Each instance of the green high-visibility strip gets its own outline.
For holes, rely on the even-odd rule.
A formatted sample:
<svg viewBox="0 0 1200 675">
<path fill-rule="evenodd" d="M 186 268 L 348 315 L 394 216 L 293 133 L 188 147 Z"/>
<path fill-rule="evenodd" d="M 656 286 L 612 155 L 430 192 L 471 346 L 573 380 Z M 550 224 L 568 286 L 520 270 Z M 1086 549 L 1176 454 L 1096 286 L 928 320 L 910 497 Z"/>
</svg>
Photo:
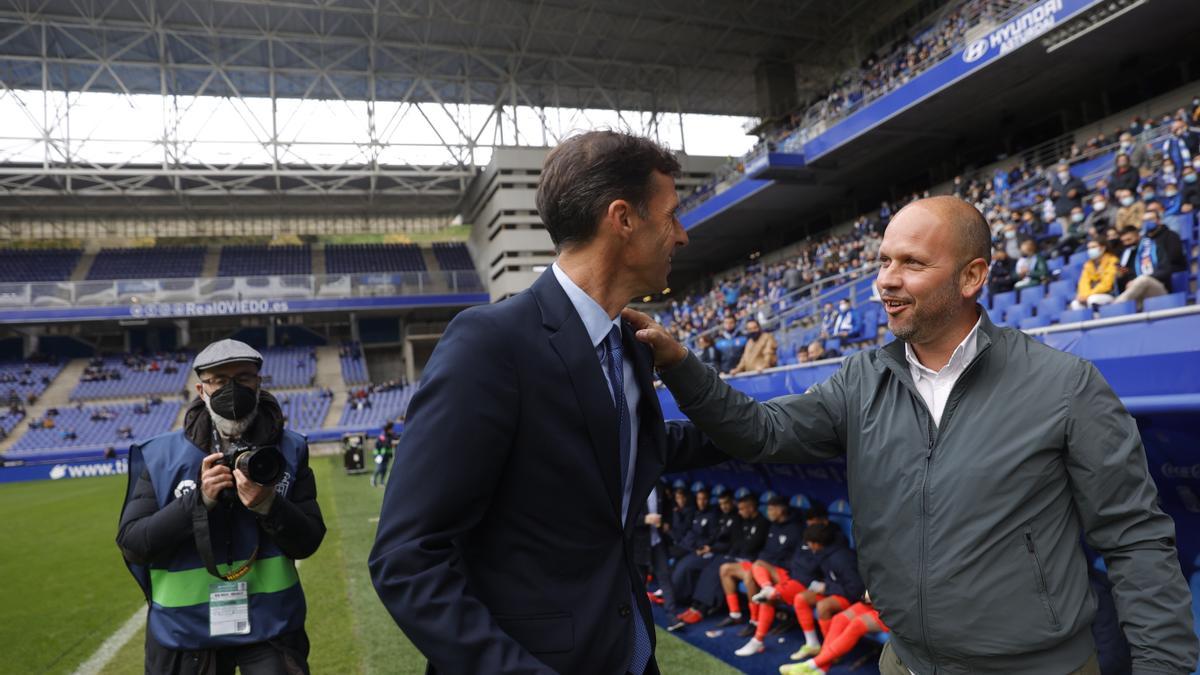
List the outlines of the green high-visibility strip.
<svg viewBox="0 0 1200 675">
<path fill-rule="evenodd" d="M 208 603 L 209 585 L 223 581 L 210 575 L 205 567 L 181 571 L 172 571 L 156 568 L 150 568 L 152 601 L 163 607 L 182 607 Z M 239 580 L 247 583 L 248 594 L 269 593 L 285 590 L 297 584 L 299 580 L 293 561 L 282 555 L 256 560 L 247 574 Z M 218 571 L 224 574 L 243 565 L 246 561 L 237 561 L 229 565 L 217 565 Z"/>
</svg>

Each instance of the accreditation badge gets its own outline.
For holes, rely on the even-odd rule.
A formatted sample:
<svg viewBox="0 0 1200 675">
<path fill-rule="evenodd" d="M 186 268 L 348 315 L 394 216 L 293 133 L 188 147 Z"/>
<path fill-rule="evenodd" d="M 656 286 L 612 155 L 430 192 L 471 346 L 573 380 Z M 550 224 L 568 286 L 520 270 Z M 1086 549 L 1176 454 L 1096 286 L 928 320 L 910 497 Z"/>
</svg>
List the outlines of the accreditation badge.
<svg viewBox="0 0 1200 675">
<path fill-rule="evenodd" d="M 245 635 L 250 633 L 247 584 L 243 581 L 210 584 L 210 636 L 233 635 Z"/>
</svg>

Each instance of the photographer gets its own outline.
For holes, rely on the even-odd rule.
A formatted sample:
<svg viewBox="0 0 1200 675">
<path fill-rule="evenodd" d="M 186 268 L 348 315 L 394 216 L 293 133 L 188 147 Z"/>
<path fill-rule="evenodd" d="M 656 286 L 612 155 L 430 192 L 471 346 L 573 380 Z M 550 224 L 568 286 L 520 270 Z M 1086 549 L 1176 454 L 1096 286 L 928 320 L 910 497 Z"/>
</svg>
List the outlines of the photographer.
<svg viewBox="0 0 1200 675">
<path fill-rule="evenodd" d="M 151 439 L 130 449 L 128 488 L 117 537 L 118 546 L 149 602 L 144 672 L 178 674 L 206 673 L 232 674 L 236 668 L 248 675 L 307 672 L 308 639 L 304 629 L 305 602 L 294 561 L 314 554 L 325 533 L 304 437 L 283 429 L 283 414 L 274 397 L 260 388 L 262 356 L 247 344 L 228 339 L 211 344 L 195 358 L 198 397 L 186 411 L 183 429 Z"/>
</svg>

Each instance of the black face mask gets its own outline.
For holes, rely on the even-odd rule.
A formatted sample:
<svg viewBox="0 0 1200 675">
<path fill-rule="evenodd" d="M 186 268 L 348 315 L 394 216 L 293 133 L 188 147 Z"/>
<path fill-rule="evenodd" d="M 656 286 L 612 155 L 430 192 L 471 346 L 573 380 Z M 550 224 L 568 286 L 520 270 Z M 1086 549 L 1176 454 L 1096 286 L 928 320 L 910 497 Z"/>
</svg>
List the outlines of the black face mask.
<svg viewBox="0 0 1200 675">
<path fill-rule="evenodd" d="M 257 389 L 244 386 L 232 380 L 209 396 L 212 411 L 224 418 L 233 421 L 244 419 L 255 410 L 258 398 Z"/>
</svg>

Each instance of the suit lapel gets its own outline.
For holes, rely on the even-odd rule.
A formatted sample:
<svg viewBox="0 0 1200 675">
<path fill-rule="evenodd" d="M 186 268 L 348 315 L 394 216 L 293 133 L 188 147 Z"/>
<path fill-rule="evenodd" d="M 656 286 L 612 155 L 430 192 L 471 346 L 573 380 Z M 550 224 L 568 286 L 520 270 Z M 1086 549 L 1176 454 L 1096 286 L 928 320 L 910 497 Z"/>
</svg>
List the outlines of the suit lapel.
<svg viewBox="0 0 1200 675">
<path fill-rule="evenodd" d="M 615 408 L 595 350 L 581 320 L 551 270 L 547 269 L 531 288 L 542 311 L 544 327 L 549 331 L 549 343 L 565 366 L 575 396 L 579 404 L 590 437 L 593 455 L 606 489 L 614 515 L 619 521 L 621 500 L 618 424 Z"/>
</svg>

